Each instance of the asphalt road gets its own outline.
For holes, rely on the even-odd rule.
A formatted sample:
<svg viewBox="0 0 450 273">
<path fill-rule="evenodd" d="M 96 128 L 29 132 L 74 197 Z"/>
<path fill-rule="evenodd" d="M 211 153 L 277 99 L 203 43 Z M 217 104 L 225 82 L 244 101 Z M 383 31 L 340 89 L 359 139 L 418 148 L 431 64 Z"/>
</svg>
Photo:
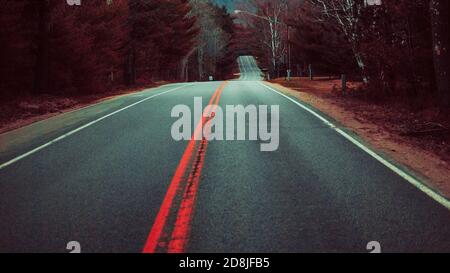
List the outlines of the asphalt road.
<svg viewBox="0 0 450 273">
<path fill-rule="evenodd" d="M 379 241 L 383 252 L 450 252 L 450 210 L 415 186 L 314 115 L 287 98 L 264 86 L 260 80 L 260 72 L 253 57 L 240 57 L 241 78 L 235 81 L 190 83 L 170 85 L 118 98 L 41 122 L 0 136 L 0 252 L 68 252 L 65 247 L 70 240 L 80 242 L 82 252 L 294 252 L 368 252 L 366 246 L 369 241 Z M 279 124 L 280 138 L 278 151 L 260 152 L 261 141 L 174 141 L 171 135 L 171 126 L 177 119 L 170 116 L 174 105 L 186 105 L 193 109 L 194 97 L 203 97 L 204 107 L 211 98 L 225 109 L 225 105 L 280 105 Z"/>
</svg>

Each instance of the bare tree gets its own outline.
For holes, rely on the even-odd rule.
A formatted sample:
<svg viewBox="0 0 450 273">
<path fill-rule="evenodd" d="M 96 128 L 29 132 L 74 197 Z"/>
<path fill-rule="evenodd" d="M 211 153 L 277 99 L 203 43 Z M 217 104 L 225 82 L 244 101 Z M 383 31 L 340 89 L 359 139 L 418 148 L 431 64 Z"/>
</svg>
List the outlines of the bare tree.
<svg viewBox="0 0 450 273">
<path fill-rule="evenodd" d="M 285 55 L 287 46 L 286 47 L 285 35 L 287 26 L 285 22 L 286 18 L 286 12 L 288 8 L 288 0 L 255 0 L 247 2 L 247 8 L 243 4 L 242 7 L 247 10 L 241 13 L 248 18 L 253 26 L 253 27 L 257 29 L 257 33 L 261 44 L 263 44 L 266 49 L 272 72 L 277 70 Z M 252 12 L 256 10 L 256 14 Z"/>
<path fill-rule="evenodd" d="M 192 13 L 197 19 L 197 25 L 200 30 L 200 32 L 197 38 L 196 49 L 198 75 L 200 79 L 205 79 L 208 75 L 215 75 L 218 61 L 223 57 L 222 55 L 226 46 L 231 38 L 228 34 L 224 32 L 214 16 L 215 14 L 214 8 L 208 0 L 189 0 L 193 8 Z"/>
<path fill-rule="evenodd" d="M 360 29 L 359 28 L 359 23 L 361 14 L 366 5 L 366 2 L 361 0 L 309 0 L 322 10 L 322 16 L 334 19 L 338 26 L 344 34 L 351 47 L 355 60 L 361 72 L 363 78 L 365 82 L 368 82 L 365 65 L 362 53 L 360 49 L 360 43 L 362 38 Z"/>
<path fill-rule="evenodd" d="M 286 5 L 286 1 L 282 0 L 283 1 L 269 1 L 261 8 L 262 16 L 265 17 L 268 24 L 266 24 L 267 28 L 263 33 L 265 38 L 264 43 L 270 50 L 271 63 L 273 69 L 278 69 L 278 64 L 282 57 L 285 51 L 285 45 L 283 42 L 283 32 L 284 26 L 282 22 L 282 17 L 285 13 Z"/>
</svg>

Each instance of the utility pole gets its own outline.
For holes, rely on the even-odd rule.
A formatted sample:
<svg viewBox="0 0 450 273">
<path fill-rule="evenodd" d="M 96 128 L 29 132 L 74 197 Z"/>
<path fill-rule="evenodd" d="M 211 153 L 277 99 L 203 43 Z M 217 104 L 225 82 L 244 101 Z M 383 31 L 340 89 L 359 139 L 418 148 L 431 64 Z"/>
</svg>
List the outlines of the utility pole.
<svg viewBox="0 0 450 273">
<path fill-rule="evenodd" d="M 286 24 L 287 30 L 287 57 L 288 61 L 287 76 L 287 80 L 290 81 L 292 68 L 291 67 L 291 51 L 290 34 L 290 25 L 288 24 Z"/>
<path fill-rule="evenodd" d="M 291 65 L 291 49 L 290 34 L 289 15 L 289 2 L 286 2 L 286 18 L 287 24 L 286 22 L 287 34 L 287 49 L 288 61 L 287 80 L 290 81 L 291 77 L 292 68 Z"/>
</svg>

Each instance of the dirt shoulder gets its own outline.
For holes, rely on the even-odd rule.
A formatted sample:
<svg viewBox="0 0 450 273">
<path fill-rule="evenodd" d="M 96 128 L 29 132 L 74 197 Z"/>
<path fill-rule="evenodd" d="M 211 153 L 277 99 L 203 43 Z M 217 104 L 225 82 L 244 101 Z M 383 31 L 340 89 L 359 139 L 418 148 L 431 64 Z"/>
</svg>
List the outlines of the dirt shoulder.
<svg viewBox="0 0 450 273">
<path fill-rule="evenodd" d="M 75 110 L 113 98 L 141 91 L 170 83 L 171 82 L 157 82 L 153 84 L 126 89 L 122 89 L 100 94 L 92 95 L 64 97 L 48 95 L 34 96 L 26 96 L 11 100 L 0 102 L 0 134 L 17 129 L 42 120 L 64 113 Z"/>
<path fill-rule="evenodd" d="M 431 125 L 448 126 L 447 121 L 439 117 L 437 109 L 428 109 L 420 111 L 412 111 L 406 106 L 400 104 L 378 105 L 359 99 L 350 96 L 344 97 L 335 91 L 340 89 L 340 81 L 322 78 L 312 81 L 305 78 L 296 78 L 287 83 L 283 78 L 270 81 L 277 89 L 289 95 L 296 97 L 333 118 L 343 125 L 356 133 L 369 144 L 425 178 L 429 186 L 445 196 L 450 197 L 450 146 L 449 133 L 439 134 L 421 134 L 421 132 L 428 132 Z M 356 88 L 359 83 L 349 83 L 349 88 Z"/>
</svg>

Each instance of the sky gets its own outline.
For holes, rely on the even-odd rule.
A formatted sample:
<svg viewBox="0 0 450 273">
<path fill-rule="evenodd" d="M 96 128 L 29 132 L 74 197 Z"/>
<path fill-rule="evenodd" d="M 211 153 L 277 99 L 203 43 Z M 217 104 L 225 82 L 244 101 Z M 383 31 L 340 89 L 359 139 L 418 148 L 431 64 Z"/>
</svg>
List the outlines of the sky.
<svg viewBox="0 0 450 273">
<path fill-rule="evenodd" d="M 210 0 L 220 6 L 224 6 L 224 5 L 229 9 L 227 10 L 232 11 L 234 8 L 234 2 L 237 2 L 234 0 Z"/>
</svg>

